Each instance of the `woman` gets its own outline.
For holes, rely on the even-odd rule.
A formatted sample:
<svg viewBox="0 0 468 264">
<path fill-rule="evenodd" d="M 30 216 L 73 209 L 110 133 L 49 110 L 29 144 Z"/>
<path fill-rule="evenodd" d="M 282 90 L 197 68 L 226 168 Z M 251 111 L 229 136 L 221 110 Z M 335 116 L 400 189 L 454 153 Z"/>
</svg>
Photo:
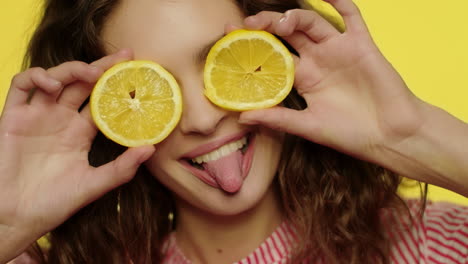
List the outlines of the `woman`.
<svg viewBox="0 0 468 264">
<path fill-rule="evenodd" d="M 405 239 L 397 239 L 395 234 L 410 234 L 424 222 L 415 216 L 413 224 L 406 204 L 397 197 L 396 190 L 400 180 L 396 173 L 468 195 L 468 169 L 464 163 L 468 131 L 467 125 L 444 112 L 416 98 L 375 46 L 355 5 L 349 0 L 330 1 L 345 19 L 347 30 L 342 34 L 312 11 L 299 10 L 297 1 L 240 1 L 218 0 L 189 1 L 139 0 L 69 2 L 49 0 L 44 17 L 32 40 L 29 53 L 32 68 L 17 76 L 13 81 L 0 125 L 2 191 L 0 197 L 10 202 L 0 207 L 1 261 L 7 261 L 18 255 L 40 236 L 50 231 L 51 248 L 45 253 L 46 263 L 195 263 L 270 262 L 383 263 L 402 260 L 393 253 Z M 124 150 L 97 133 L 86 105 L 79 109 L 102 72 L 118 62 L 132 59 L 149 59 L 160 63 L 177 78 L 183 93 L 184 113 L 178 126 L 166 140 L 157 145 Z M 298 53 L 295 89 L 281 107 L 238 114 L 215 107 L 203 95 L 203 61 L 194 59 L 203 57 L 215 40 L 236 27 L 267 30 L 282 37 Z M 251 165 L 239 172 L 247 174 L 239 190 L 231 192 L 221 184 L 217 187 L 208 186 L 180 161 L 188 157 L 201 155 L 243 138 L 248 140 L 244 150 L 238 150 L 243 161 Z M 233 171 L 232 159 L 209 165 Z M 431 257 L 432 251 L 419 252 L 415 249 L 414 258 Z M 457 208 L 458 215 L 466 226 L 466 209 Z M 34 87 L 36 91 L 28 103 L 28 93 Z M 275 243 L 275 236 L 282 236 L 284 241 Z"/>
</svg>

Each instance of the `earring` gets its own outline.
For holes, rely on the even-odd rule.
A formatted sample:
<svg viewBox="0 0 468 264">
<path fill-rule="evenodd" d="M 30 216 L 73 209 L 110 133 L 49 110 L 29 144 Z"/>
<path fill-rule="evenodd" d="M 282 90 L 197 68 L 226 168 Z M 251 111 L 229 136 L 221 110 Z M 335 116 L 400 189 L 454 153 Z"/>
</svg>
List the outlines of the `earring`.
<svg viewBox="0 0 468 264">
<path fill-rule="evenodd" d="M 117 199 L 117 204 L 116 209 L 119 216 L 120 214 L 120 199 L 121 193 L 119 189 Z"/>
<path fill-rule="evenodd" d="M 169 225 L 171 230 L 174 230 L 174 214 L 171 210 L 171 213 L 170 211 L 168 215 Z"/>
</svg>

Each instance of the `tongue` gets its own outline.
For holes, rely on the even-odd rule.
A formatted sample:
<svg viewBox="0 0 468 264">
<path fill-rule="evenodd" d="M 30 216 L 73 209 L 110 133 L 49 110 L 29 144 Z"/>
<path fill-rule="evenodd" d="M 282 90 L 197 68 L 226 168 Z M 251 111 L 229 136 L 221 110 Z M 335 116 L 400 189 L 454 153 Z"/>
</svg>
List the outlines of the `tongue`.
<svg viewBox="0 0 468 264">
<path fill-rule="evenodd" d="M 230 193 L 234 193 L 238 191 L 241 187 L 243 182 L 242 175 L 242 154 L 240 150 L 232 153 L 217 160 L 207 162 L 203 163 L 204 169 L 213 177 L 223 190 Z"/>
</svg>

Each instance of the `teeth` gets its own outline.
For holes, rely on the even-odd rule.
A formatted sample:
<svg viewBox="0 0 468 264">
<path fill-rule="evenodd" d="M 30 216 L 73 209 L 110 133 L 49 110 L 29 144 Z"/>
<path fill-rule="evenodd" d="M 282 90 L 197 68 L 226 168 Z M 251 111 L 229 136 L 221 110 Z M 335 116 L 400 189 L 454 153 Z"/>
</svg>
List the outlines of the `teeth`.
<svg viewBox="0 0 468 264">
<path fill-rule="evenodd" d="M 220 158 L 232 153 L 242 148 L 247 142 L 247 138 L 245 137 L 237 141 L 233 142 L 232 142 L 221 147 L 213 151 L 203 155 L 197 157 L 193 159 L 192 158 L 192 162 L 200 164 L 204 162 L 206 162 L 219 159 Z"/>
</svg>

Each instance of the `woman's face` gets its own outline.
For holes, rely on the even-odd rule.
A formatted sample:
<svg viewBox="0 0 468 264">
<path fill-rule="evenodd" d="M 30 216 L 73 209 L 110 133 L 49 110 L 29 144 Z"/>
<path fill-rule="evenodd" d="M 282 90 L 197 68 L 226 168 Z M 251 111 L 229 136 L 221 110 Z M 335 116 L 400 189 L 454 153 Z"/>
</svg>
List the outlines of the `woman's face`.
<svg viewBox="0 0 468 264">
<path fill-rule="evenodd" d="M 168 138 L 156 146 L 156 152 L 146 164 L 150 171 L 175 194 L 178 200 L 207 212 L 219 215 L 230 215 L 237 214 L 252 208 L 268 193 L 272 190 L 272 181 L 276 172 L 281 150 L 282 134 L 260 127 L 244 126 L 238 123 L 239 113 L 227 111 L 213 105 L 203 94 L 203 73 L 204 63 L 207 53 L 214 42 L 224 35 L 224 26 L 228 23 L 242 25 L 243 15 L 232 0 L 128 0 L 122 2 L 109 18 L 103 32 L 104 39 L 110 52 L 122 48 L 132 48 L 136 59 L 152 60 L 160 64 L 173 74 L 181 88 L 183 96 L 183 114 L 179 124 Z"/>
</svg>

